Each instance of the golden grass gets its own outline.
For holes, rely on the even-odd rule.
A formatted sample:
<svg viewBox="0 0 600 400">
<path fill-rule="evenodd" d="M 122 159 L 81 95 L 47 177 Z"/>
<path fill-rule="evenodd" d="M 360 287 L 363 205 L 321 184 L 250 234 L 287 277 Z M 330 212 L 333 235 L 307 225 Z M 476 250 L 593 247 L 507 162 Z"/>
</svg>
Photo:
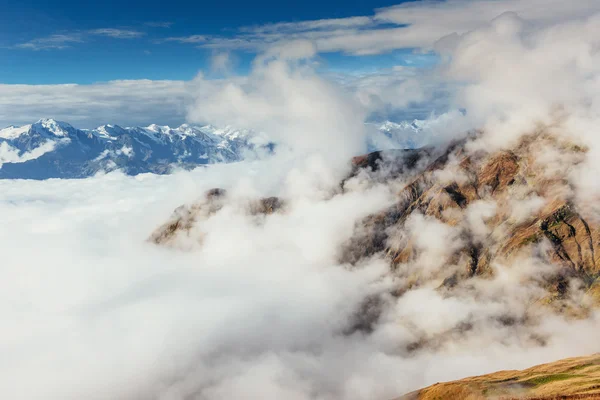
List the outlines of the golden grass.
<svg viewBox="0 0 600 400">
<path fill-rule="evenodd" d="M 590 288 L 587 293 L 591 298 L 594 305 L 599 306 L 600 306 L 600 278 L 597 278 L 593 285 Z"/>
<path fill-rule="evenodd" d="M 437 400 L 524 399 L 573 399 L 577 398 L 600 399 L 600 354 L 591 356 L 567 359 L 537 366 L 521 371 L 502 371 L 491 374 L 476 377 L 472 377 L 453 382 L 439 383 L 401 398 L 403 400 Z"/>
</svg>

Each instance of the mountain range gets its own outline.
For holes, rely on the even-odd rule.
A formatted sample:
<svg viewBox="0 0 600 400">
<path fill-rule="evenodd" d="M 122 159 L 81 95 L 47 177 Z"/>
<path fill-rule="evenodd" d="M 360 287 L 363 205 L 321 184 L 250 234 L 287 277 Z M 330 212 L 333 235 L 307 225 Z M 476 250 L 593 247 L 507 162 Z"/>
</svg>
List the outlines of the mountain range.
<svg viewBox="0 0 600 400">
<path fill-rule="evenodd" d="M 175 128 L 155 125 L 124 128 L 117 125 L 104 125 L 94 129 L 78 129 L 67 123 L 48 119 L 42 119 L 35 123 L 19 127 L 11 126 L 0 130 L 0 178 L 11 179 L 84 178 L 95 174 L 100 171 L 108 172 L 117 169 L 131 175 L 148 172 L 157 173 L 169 173 L 174 167 L 188 168 L 211 163 L 239 161 L 246 151 L 256 150 L 268 144 L 261 144 L 257 135 L 244 130 L 235 130 L 230 128 L 220 129 L 210 126 L 196 127 L 185 125 Z"/>
<path fill-rule="evenodd" d="M 77 129 L 68 123 L 49 119 L 42 119 L 34 123 L 23 126 L 10 126 L 0 130 L 0 179 L 86 178 L 102 171 L 109 172 L 118 169 L 127 174 L 152 173 L 165 174 L 176 168 L 190 169 L 201 165 L 239 161 L 248 157 L 254 157 L 270 153 L 274 146 L 265 135 L 249 130 L 230 127 L 219 128 L 211 125 L 193 126 L 185 124 L 175 128 L 153 124 L 146 127 L 121 127 L 117 125 L 104 125 L 94 129 Z M 369 136 L 369 149 L 375 149 L 392 146 L 411 147 L 417 146 L 417 136 L 423 125 L 424 121 L 373 124 L 375 134 Z"/>
</svg>

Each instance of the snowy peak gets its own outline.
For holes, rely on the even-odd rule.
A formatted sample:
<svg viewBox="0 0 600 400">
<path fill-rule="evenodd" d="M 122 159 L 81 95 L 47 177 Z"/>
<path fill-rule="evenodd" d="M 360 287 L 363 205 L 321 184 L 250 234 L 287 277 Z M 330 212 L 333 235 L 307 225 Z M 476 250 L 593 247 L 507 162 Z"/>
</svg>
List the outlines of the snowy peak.
<svg viewBox="0 0 600 400">
<path fill-rule="evenodd" d="M 403 121 L 399 123 L 392 122 L 390 121 L 386 121 L 379 125 L 379 129 L 384 132 L 390 132 L 398 130 L 412 130 L 416 131 L 420 130 L 423 126 L 424 121 L 417 120 L 413 120 L 412 122 L 407 121 Z"/>
<path fill-rule="evenodd" d="M 30 129 L 38 133 L 47 135 L 48 134 L 58 137 L 64 137 L 69 135 L 69 132 L 75 129 L 69 124 L 65 122 L 59 121 L 52 119 L 41 119 L 32 125 Z"/>
<path fill-rule="evenodd" d="M 171 130 L 172 129 L 168 126 L 160 126 L 156 124 L 152 124 L 144 128 L 145 130 L 150 131 L 155 133 L 168 134 Z"/>
<path fill-rule="evenodd" d="M 117 125 L 113 125 L 107 124 L 108 125 L 103 125 L 95 129 L 91 130 L 84 130 L 98 137 L 107 139 L 114 140 L 119 136 L 127 132 L 121 127 Z"/>
<path fill-rule="evenodd" d="M 61 137 L 65 137 L 69 136 L 69 132 L 76 130 L 70 124 L 52 119 L 41 119 L 33 124 L 25 125 L 20 127 L 12 125 L 0 130 L 0 139 L 13 140 L 25 134 L 35 135 L 37 134 L 48 138 Z"/>
<path fill-rule="evenodd" d="M 14 126 L 10 126 L 3 129 L 0 129 L 0 139 L 6 139 L 11 140 L 16 138 L 23 134 L 28 132 L 31 128 L 32 125 L 27 125 L 20 127 Z"/>
<path fill-rule="evenodd" d="M 11 126 L 0 130 L 0 179 L 5 178 L 44 179 L 49 178 L 83 178 L 101 171 L 121 170 L 127 174 L 152 173 L 168 173 L 174 168 L 193 168 L 199 165 L 238 161 L 255 150 L 263 153 L 260 147 L 246 140 L 247 134 L 236 134 L 234 129 L 229 129 L 226 135 L 218 135 L 209 130 L 187 125 L 174 128 L 154 124 L 146 127 L 123 127 L 111 124 L 102 125 L 94 129 L 78 129 L 67 123 L 51 119 L 42 119 L 32 124 L 19 127 Z"/>
<path fill-rule="evenodd" d="M 151 172 L 156 173 L 167 173 L 174 168 L 190 168 L 206 164 L 238 161 L 244 158 L 264 155 L 272 151 L 274 145 L 266 134 L 248 129 L 239 129 L 232 126 L 219 127 L 211 125 L 197 126 L 186 124 L 176 127 L 154 124 L 143 127 L 123 127 L 113 124 L 106 124 L 93 129 L 77 129 L 68 123 L 47 118 L 21 127 L 11 126 L 0 130 L 0 178 L 22 178 L 35 179 L 58 178 L 83 178 L 99 172 L 119 169 L 128 174 Z M 370 124 L 369 135 L 366 139 L 369 150 L 382 150 L 396 148 L 414 148 L 422 146 L 429 122 L 415 120 L 396 123 L 386 122 Z"/>
</svg>

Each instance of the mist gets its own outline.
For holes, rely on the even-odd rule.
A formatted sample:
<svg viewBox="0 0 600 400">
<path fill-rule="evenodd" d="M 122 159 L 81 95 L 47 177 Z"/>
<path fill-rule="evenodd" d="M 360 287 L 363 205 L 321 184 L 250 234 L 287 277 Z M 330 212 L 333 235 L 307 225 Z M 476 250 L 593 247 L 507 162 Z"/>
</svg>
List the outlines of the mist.
<svg viewBox="0 0 600 400">
<path fill-rule="evenodd" d="M 522 285 L 522 277 L 551 267 L 540 265 L 501 272 L 493 282 L 477 282 L 477 301 L 472 293 L 448 297 L 428 285 L 396 299 L 386 294 L 398 283 L 383 258 L 375 257 L 352 269 L 337 262 L 337 249 L 350 237 L 355 221 L 390 204 L 394 195 L 381 184 L 363 191 L 333 195 L 314 189 L 294 199 L 287 212 L 256 220 L 246 214 L 242 199 L 250 195 L 293 193 L 295 165 L 287 170 L 275 169 L 272 162 L 257 161 L 161 176 L 144 175 L 134 178 L 114 173 L 93 178 L 65 182 L 60 180 L 1 182 L 3 228 L 2 233 L 4 269 L 2 314 L 7 322 L 2 332 L 2 393 L 9 398 L 118 398 L 199 399 L 244 398 L 351 399 L 390 398 L 430 383 L 503 368 L 518 368 L 568 355 L 585 354 L 596 350 L 597 316 L 576 323 L 551 315 L 536 327 L 517 329 L 499 326 L 490 316 L 518 312 L 536 292 L 536 284 Z M 208 235 L 202 246 L 187 251 L 165 248 L 146 242 L 147 234 L 166 219 L 172 209 L 215 186 L 231 189 L 236 199 L 200 227 Z M 457 240 L 449 230 L 416 216 L 410 227 L 423 235 L 429 260 L 419 259 L 416 266 L 434 273 L 442 264 L 448 241 Z M 435 337 L 464 320 L 475 322 L 479 329 L 451 338 L 448 343 L 411 354 L 404 347 L 422 337 Z M 383 296 L 383 316 L 370 333 L 350 329 L 368 297 Z M 546 334 L 546 347 L 529 342 L 532 331 Z"/>
</svg>

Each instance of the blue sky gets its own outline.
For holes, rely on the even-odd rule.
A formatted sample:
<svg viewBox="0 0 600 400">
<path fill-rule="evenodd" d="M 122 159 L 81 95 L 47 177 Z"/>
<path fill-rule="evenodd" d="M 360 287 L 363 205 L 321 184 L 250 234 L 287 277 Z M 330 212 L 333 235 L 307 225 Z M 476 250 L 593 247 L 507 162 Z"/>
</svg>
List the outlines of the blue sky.
<svg viewBox="0 0 600 400">
<path fill-rule="evenodd" d="M 398 0 L 361 0 L 295 1 L 285 2 L 266 0 L 249 2 L 241 0 L 196 2 L 176 0 L 168 1 L 122 1 L 110 0 L 94 2 L 66 0 L 60 1 L 26 0 L 1 0 L 0 5 L 0 59 L 3 65 L 0 71 L 0 83 L 39 84 L 74 83 L 85 84 L 119 79 L 190 80 L 201 69 L 210 74 L 211 57 L 217 52 L 226 52 L 231 55 L 231 67 L 238 73 L 244 73 L 254 56 L 261 49 L 228 47 L 220 49 L 218 43 L 209 48 L 202 47 L 207 41 L 199 42 L 194 40 L 198 35 L 223 39 L 236 38 L 245 29 L 283 22 L 294 22 L 373 15 L 376 9 L 402 3 Z M 399 49 L 361 57 L 342 51 L 326 51 L 319 55 L 323 67 L 337 71 L 384 68 L 413 62 L 412 50 Z M 421 56 L 414 59 L 425 64 L 432 61 Z M 356 29 L 364 28 L 359 24 Z"/>
<path fill-rule="evenodd" d="M 311 0 L 284 2 L 270 0 L 193 2 L 144 0 L 124 0 L 86 1 L 0 0 L 0 126 L 26 124 L 42 118 L 57 118 L 87 129 L 107 122 L 128 126 L 154 123 L 176 125 L 187 121 L 189 108 L 201 93 L 197 84 L 207 81 L 222 86 L 260 80 L 261 63 L 272 59 L 309 61 L 319 77 L 335 81 L 379 117 L 398 119 L 420 118 L 448 109 L 452 82 L 443 82 L 450 74 L 443 74 L 440 53 L 452 54 L 452 47 L 461 42 L 461 35 L 490 26 L 490 22 L 507 13 L 535 26 L 544 26 L 560 20 L 584 18 L 600 10 L 600 1 L 578 0 L 429 0 L 415 1 L 389 0 Z"/>
</svg>

